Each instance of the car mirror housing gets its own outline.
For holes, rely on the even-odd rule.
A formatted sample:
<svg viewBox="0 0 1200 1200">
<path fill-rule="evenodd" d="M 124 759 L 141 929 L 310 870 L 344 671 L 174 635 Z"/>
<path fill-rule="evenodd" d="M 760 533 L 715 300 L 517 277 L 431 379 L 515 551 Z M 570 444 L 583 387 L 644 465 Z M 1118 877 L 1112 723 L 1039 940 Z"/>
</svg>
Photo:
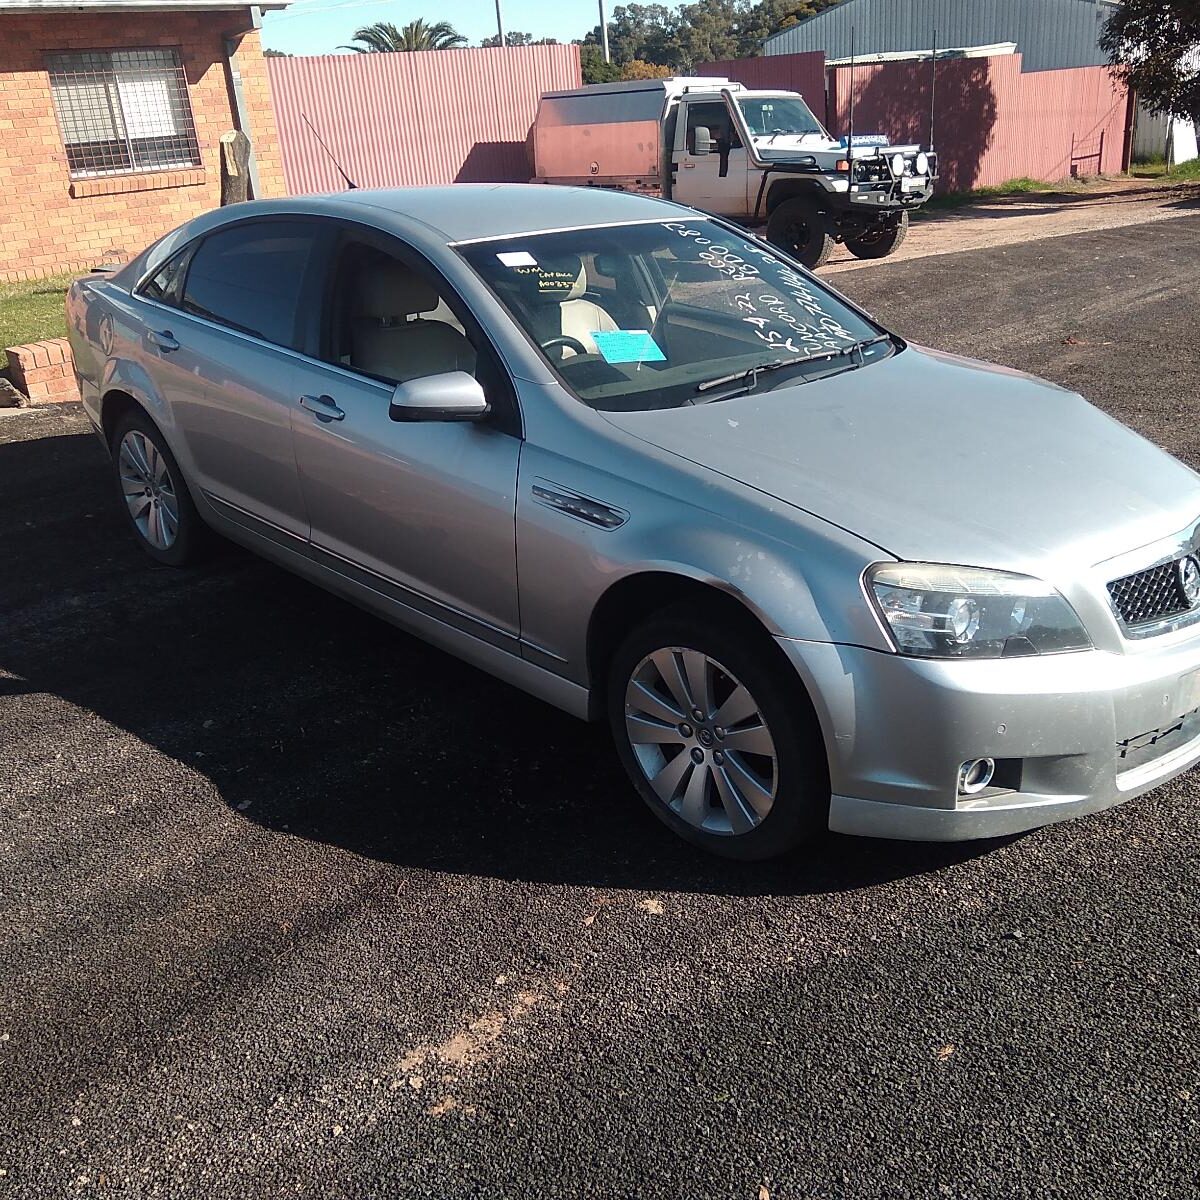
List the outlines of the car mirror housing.
<svg viewBox="0 0 1200 1200">
<path fill-rule="evenodd" d="M 391 398 L 389 412 L 390 419 L 401 422 L 428 421 L 471 421 L 481 419 L 491 410 L 482 386 L 474 377 L 462 370 L 445 373 L 421 377 L 397 384 Z"/>
<path fill-rule="evenodd" d="M 713 143 L 709 127 L 697 126 L 694 130 L 694 146 L 693 155 L 698 156 L 710 154 L 713 148 Z"/>
</svg>

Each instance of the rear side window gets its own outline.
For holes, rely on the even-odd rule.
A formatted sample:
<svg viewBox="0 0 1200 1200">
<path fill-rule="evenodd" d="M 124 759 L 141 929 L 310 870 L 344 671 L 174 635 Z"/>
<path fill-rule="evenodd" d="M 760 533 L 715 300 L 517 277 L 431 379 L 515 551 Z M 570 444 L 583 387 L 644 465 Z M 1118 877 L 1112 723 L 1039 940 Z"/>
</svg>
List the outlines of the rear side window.
<svg viewBox="0 0 1200 1200">
<path fill-rule="evenodd" d="M 188 262 L 191 256 L 190 246 L 174 256 L 143 284 L 140 292 L 149 298 L 168 304 L 177 304 Z"/>
<path fill-rule="evenodd" d="M 314 227 L 301 221 L 257 221 L 213 233 L 202 242 L 190 261 L 181 304 L 183 310 L 281 346 L 299 348 L 298 313 L 304 277 L 315 247 Z"/>
</svg>

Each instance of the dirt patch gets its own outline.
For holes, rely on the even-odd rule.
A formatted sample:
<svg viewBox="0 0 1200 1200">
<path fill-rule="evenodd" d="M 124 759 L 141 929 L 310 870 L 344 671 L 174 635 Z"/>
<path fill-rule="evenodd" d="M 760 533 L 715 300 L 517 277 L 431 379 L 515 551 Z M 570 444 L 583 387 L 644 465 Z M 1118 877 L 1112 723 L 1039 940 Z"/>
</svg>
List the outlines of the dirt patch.
<svg viewBox="0 0 1200 1200">
<path fill-rule="evenodd" d="M 1158 182 L 1121 178 L 1096 181 L 1087 187 L 1062 192 L 1030 193 L 969 204 L 957 209 L 930 212 L 915 219 L 903 247 L 885 261 L 890 263 L 941 254 L 1028 242 L 1058 236 L 1176 218 L 1200 212 L 1200 183 Z M 879 264 L 856 259 L 840 245 L 829 263 L 819 274 L 829 275 Z"/>
</svg>

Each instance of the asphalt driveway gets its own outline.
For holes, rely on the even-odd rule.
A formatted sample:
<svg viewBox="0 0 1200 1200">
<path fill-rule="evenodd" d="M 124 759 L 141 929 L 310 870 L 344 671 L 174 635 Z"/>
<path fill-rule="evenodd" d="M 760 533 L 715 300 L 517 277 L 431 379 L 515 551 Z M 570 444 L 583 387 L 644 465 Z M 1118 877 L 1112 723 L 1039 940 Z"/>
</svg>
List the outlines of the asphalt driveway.
<svg viewBox="0 0 1200 1200">
<path fill-rule="evenodd" d="M 938 848 L 833 838 L 818 851 L 753 868 L 704 859 L 672 840 L 627 789 L 599 731 L 578 724 L 235 549 L 187 573 L 151 568 L 121 529 L 102 454 L 78 409 L 0 414 L 0 1197 L 475 1197 L 668 1198 L 1185 1197 L 1200 1186 L 1200 771 L 1110 813 L 1004 842 Z M 836 283 L 917 341 L 1038 372 L 1077 389 L 1200 469 L 1196 272 L 1200 218 L 883 265 L 839 276 Z M 968 454 L 971 428 L 947 423 Z"/>
</svg>

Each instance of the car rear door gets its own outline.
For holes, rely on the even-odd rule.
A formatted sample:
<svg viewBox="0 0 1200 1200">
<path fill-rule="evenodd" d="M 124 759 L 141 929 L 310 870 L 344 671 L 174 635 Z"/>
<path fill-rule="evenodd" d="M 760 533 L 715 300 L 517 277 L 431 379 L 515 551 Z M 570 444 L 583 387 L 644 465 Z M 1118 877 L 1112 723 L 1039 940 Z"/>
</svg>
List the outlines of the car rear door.
<svg viewBox="0 0 1200 1200">
<path fill-rule="evenodd" d="M 291 412 L 297 392 L 298 354 L 315 325 L 315 315 L 299 301 L 311 271 L 318 268 L 320 250 L 331 230 L 319 220 L 267 216 L 224 226 L 205 237 L 191 252 L 174 313 L 160 309 L 148 335 L 178 431 L 182 434 L 192 478 L 221 516 L 272 541 L 303 551 L 309 527 L 292 447 Z"/>
<path fill-rule="evenodd" d="M 352 225 L 329 262 L 329 277 L 318 289 L 324 298 L 323 343 L 319 360 L 308 361 L 294 378 L 291 402 L 296 460 L 311 527 L 311 555 L 321 565 L 386 598 L 400 620 L 410 608 L 516 654 L 519 634 L 515 537 L 515 499 L 521 443 L 519 414 L 511 379 L 462 300 L 423 257 L 407 244 Z M 427 352 L 433 344 L 465 347 L 470 342 L 469 361 L 451 349 L 444 368 L 471 366 L 492 403 L 492 414 L 479 423 L 391 420 L 388 407 L 397 380 L 436 372 L 437 356 Z M 424 279 L 424 311 L 399 311 L 413 306 L 400 300 L 386 313 L 386 295 L 365 313 L 366 299 L 381 291 L 364 271 Z M 403 344 L 390 361 L 358 361 L 356 355 L 367 343 L 376 347 L 394 337 Z"/>
</svg>

